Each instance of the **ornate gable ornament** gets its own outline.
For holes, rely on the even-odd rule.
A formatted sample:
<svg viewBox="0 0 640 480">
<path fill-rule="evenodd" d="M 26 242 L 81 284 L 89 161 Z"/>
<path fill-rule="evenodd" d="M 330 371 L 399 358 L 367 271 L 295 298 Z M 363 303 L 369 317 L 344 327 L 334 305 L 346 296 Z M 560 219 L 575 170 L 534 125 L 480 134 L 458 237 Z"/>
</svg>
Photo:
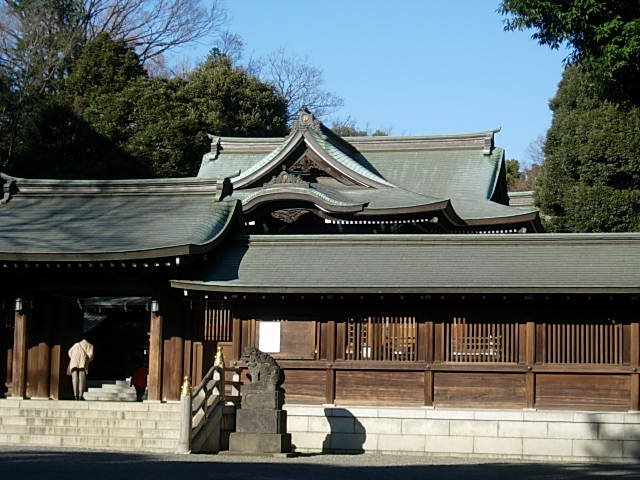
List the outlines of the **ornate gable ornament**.
<svg viewBox="0 0 640 480">
<path fill-rule="evenodd" d="M 311 212 L 307 209 L 299 208 L 293 208 L 289 209 L 284 209 L 278 210 L 271 212 L 271 216 L 276 219 L 284 223 L 289 224 L 295 223 L 298 220 L 304 215 Z"/>
<path fill-rule="evenodd" d="M 292 131 L 301 131 L 309 129 L 312 129 L 321 134 L 322 134 L 321 124 L 309 110 L 305 105 L 299 111 L 297 119 L 292 126 Z"/>
<path fill-rule="evenodd" d="M 300 185 L 309 186 L 309 183 L 304 180 L 297 175 L 288 171 L 283 168 L 281 172 L 274 176 L 268 181 L 264 183 L 263 187 L 266 187 L 281 184 L 296 184 Z"/>
<path fill-rule="evenodd" d="M 313 169 L 324 171 L 326 170 L 313 158 L 308 155 L 304 155 L 294 162 L 290 168 L 290 170 L 303 172 L 304 173 L 309 173 Z"/>
</svg>

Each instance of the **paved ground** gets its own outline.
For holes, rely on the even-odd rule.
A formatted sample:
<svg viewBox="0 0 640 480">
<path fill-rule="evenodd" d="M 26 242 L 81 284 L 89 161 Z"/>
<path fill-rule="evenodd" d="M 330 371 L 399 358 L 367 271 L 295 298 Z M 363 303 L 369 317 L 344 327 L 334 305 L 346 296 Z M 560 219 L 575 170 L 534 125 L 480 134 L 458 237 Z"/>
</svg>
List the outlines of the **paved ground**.
<svg viewBox="0 0 640 480">
<path fill-rule="evenodd" d="M 376 480 L 383 479 L 406 480 L 471 480 L 508 479 L 520 480 L 537 479 L 582 479 L 611 478 L 640 479 L 640 464 L 581 464 L 531 463 L 477 459 L 380 455 L 314 455 L 291 458 L 264 458 L 211 455 L 156 455 L 106 452 L 39 449 L 20 449 L 0 446 L 0 479 L 5 480 L 172 480 L 236 479 L 241 480 Z"/>
</svg>

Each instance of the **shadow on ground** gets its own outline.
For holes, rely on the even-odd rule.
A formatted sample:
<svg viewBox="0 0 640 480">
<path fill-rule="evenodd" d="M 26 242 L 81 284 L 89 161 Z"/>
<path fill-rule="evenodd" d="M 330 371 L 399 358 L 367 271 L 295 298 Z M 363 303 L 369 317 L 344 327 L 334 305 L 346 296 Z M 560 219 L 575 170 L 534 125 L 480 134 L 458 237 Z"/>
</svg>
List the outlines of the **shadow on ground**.
<svg viewBox="0 0 640 480">
<path fill-rule="evenodd" d="M 365 455 L 345 456 L 323 455 L 273 459 L 204 455 L 151 455 L 62 450 L 26 450 L 0 446 L 0 478 L 4 480 L 33 480 L 37 479 L 58 480 L 74 478 L 99 480 L 240 479 L 259 480 L 284 479 L 332 480 L 338 479 L 361 480 L 394 479 L 411 480 L 494 479 L 498 478 L 523 480 L 536 479 L 640 478 L 640 464 L 596 464 L 524 463 L 430 457 L 414 457 Z"/>
</svg>

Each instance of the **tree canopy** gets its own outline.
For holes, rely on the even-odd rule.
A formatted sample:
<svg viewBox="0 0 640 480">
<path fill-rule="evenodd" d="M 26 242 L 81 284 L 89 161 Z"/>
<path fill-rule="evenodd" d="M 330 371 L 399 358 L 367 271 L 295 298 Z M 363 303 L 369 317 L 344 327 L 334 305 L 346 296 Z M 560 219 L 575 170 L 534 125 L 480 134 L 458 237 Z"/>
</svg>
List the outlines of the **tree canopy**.
<svg viewBox="0 0 640 480">
<path fill-rule="evenodd" d="M 534 29 L 533 37 L 541 44 L 556 48 L 566 43 L 571 49 L 570 63 L 578 63 L 591 73 L 592 79 L 600 85 L 602 93 L 609 95 L 613 94 L 620 98 L 630 98 L 636 102 L 640 99 L 640 3 L 636 0 L 569 0 L 565 1 L 545 0 L 503 0 L 499 9 L 501 13 L 508 16 L 505 25 L 508 30 Z"/>
<path fill-rule="evenodd" d="M 507 17 L 505 29 L 534 29 L 533 37 L 541 44 L 556 48 L 564 44 L 572 50 L 556 95 L 549 104 L 554 116 L 546 140 L 542 173 L 537 184 L 536 199 L 551 231 L 621 231 L 640 230 L 640 89 L 640 3 L 636 0 L 503 0 L 498 10 Z"/>
<path fill-rule="evenodd" d="M 538 184 L 536 198 L 542 211 L 549 219 L 548 228 L 553 231 L 621 231 L 640 230 L 640 124 L 640 110 L 637 106 L 621 105 L 609 100 L 603 100 L 594 93 L 592 77 L 579 66 L 571 66 L 566 69 L 557 93 L 550 103 L 553 114 L 552 126 L 548 131 L 543 172 Z"/>
<path fill-rule="evenodd" d="M 40 178 L 123 178 L 194 175 L 208 146 L 207 133 L 244 136 L 280 136 L 286 134 L 286 103 L 273 87 L 233 65 L 224 56 L 210 57 L 185 79 L 152 78 L 148 76 L 138 55 L 124 40 L 114 40 L 106 34 L 100 34 L 83 46 L 69 65 L 62 81 L 45 95 L 33 96 L 32 108 L 28 111 L 12 109 L 15 92 L 8 83 L 0 92 L 0 131 L 13 133 L 12 148 L 5 142 L 0 144 L 3 161 L 2 169 L 13 175 Z M 0 88 L 6 84 L 0 75 Z"/>
</svg>

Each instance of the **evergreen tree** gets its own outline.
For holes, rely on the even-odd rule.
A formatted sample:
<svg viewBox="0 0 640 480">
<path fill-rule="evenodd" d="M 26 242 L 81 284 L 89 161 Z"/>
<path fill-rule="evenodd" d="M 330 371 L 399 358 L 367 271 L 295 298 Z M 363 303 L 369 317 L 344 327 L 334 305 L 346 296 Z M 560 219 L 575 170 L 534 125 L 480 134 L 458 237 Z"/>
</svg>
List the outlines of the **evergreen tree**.
<svg viewBox="0 0 640 480">
<path fill-rule="evenodd" d="M 200 126 L 202 130 L 219 135 L 254 137 L 267 136 L 281 136 L 286 134 L 287 105 L 285 99 L 269 84 L 248 73 L 244 69 L 234 66 L 229 58 L 224 55 L 210 55 L 201 66 L 188 75 L 183 92 L 184 100 L 189 106 L 190 115 Z"/>
<path fill-rule="evenodd" d="M 579 66 L 571 66 L 566 69 L 557 93 L 549 105 L 554 112 L 552 126 L 548 131 L 543 172 L 538 184 L 536 198 L 543 213 L 549 218 L 548 229 L 552 231 L 572 231 L 579 232 L 640 230 L 640 123 L 640 109 L 635 106 L 617 104 L 610 100 L 604 100 L 598 95 L 597 82 Z"/>
</svg>

